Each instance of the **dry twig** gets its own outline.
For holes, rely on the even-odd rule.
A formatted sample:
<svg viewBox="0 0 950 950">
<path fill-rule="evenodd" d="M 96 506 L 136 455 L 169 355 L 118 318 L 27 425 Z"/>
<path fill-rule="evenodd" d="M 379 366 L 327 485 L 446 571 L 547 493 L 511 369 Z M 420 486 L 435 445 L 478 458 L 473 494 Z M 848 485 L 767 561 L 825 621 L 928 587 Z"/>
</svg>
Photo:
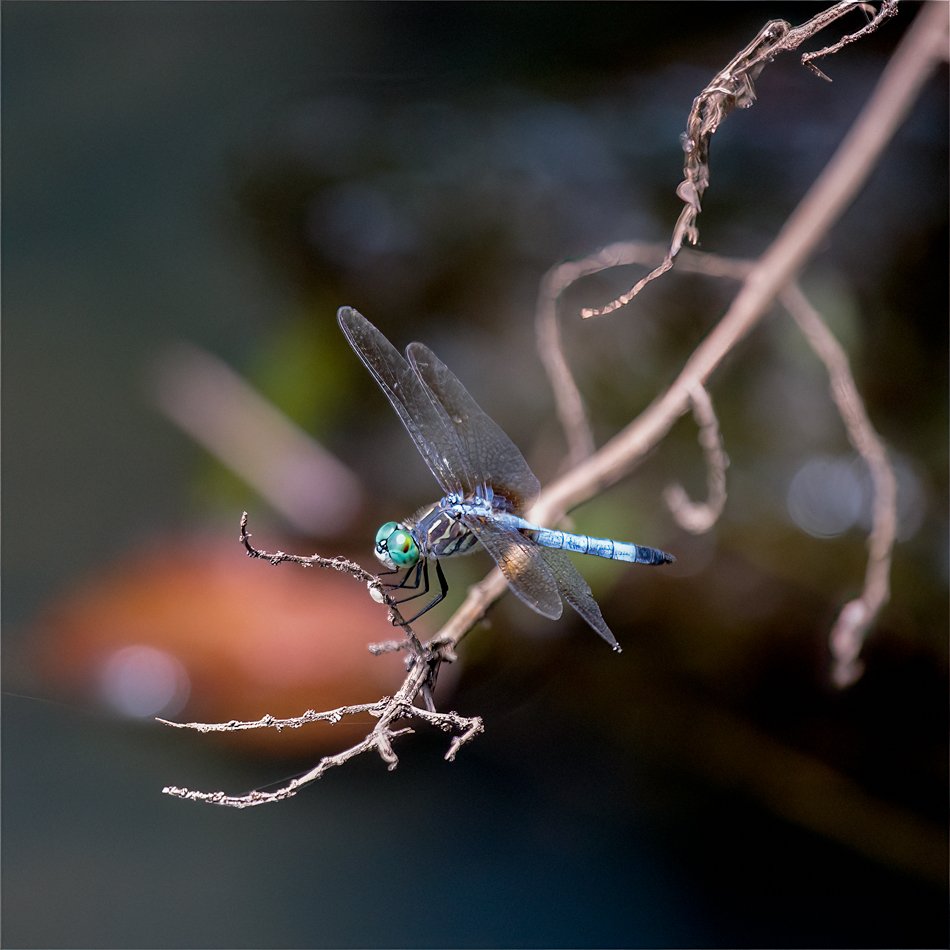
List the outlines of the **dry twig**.
<svg viewBox="0 0 950 950">
<path fill-rule="evenodd" d="M 404 630 L 408 654 L 406 679 L 394 696 L 322 712 L 310 710 L 297 717 L 280 719 L 267 715 L 256 721 L 232 721 L 221 723 L 177 723 L 159 719 L 165 725 L 203 732 L 228 732 L 262 728 L 297 728 L 314 722 L 323 721 L 335 724 L 347 717 L 367 713 L 376 718 L 378 722 L 363 740 L 335 755 L 325 757 L 313 768 L 274 791 L 253 790 L 243 795 L 229 795 L 221 791 L 208 792 L 173 786 L 164 787 L 163 792 L 174 797 L 237 808 L 243 808 L 280 801 L 293 796 L 302 788 L 322 777 L 326 772 L 370 751 L 376 751 L 390 771 L 398 765 L 398 758 L 392 746 L 393 739 L 413 733 L 410 727 L 392 728 L 400 720 L 419 719 L 447 733 L 455 732 L 445 756 L 446 761 L 453 761 L 459 749 L 485 729 L 481 717 L 463 717 L 458 712 L 436 712 L 431 696 L 439 666 L 444 658 L 442 651 L 424 646 L 401 616 L 378 577 L 367 572 L 357 564 L 342 558 L 325 558 L 318 555 L 305 556 L 259 550 L 251 545 L 246 511 L 241 518 L 241 540 L 249 556 L 266 560 L 273 565 L 289 562 L 308 568 L 316 566 L 340 571 L 366 583 L 374 599 L 389 606 L 393 623 Z M 416 707 L 415 701 L 421 694 L 428 708 Z"/>
<path fill-rule="evenodd" d="M 579 280 L 618 267 L 640 264 L 645 266 L 664 251 L 661 245 L 641 242 L 616 242 L 584 258 L 562 263 L 550 269 L 542 279 L 535 314 L 536 338 L 539 355 L 549 379 L 558 414 L 568 444 L 570 464 L 577 464 L 593 452 L 593 439 L 580 392 L 565 355 L 557 316 L 557 304 L 566 290 Z M 743 280 L 752 266 L 751 262 L 732 259 L 686 250 L 680 260 L 680 271 Z"/>
<path fill-rule="evenodd" d="M 839 18 L 857 9 L 873 15 L 872 19 L 860 30 L 821 50 L 802 55 L 802 63 L 818 76 L 827 80 L 827 76 L 813 64 L 814 60 L 837 51 L 877 28 L 883 20 L 897 13 L 897 0 L 883 0 L 876 13 L 871 3 L 843 0 L 796 28 L 784 20 L 769 21 L 751 42 L 729 62 L 694 100 L 682 139 L 685 156 L 684 179 L 676 189 L 677 196 L 685 203 L 674 229 L 670 246 L 662 262 L 629 290 L 602 307 L 582 309 L 581 316 L 587 318 L 607 314 L 626 305 L 649 283 L 670 270 L 685 240 L 695 246 L 700 238 L 696 222 L 701 210 L 701 199 L 710 181 L 709 151 L 712 137 L 725 117 L 736 108 L 750 108 L 755 100 L 754 83 L 766 65 L 781 53 L 796 49 Z"/>
<path fill-rule="evenodd" d="M 664 493 L 664 499 L 674 518 L 681 527 L 694 534 L 701 534 L 710 530 L 721 515 L 726 501 L 726 469 L 729 463 L 722 442 L 718 421 L 709 395 L 704 387 L 698 386 L 690 392 L 690 401 L 694 418 L 699 428 L 699 440 L 706 461 L 708 497 L 704 503 L 692 502 L 682 485 L 678 483 L 668 486 Z"/>
<path fill-rule="evenodd" d="M 730 276 L 744 275 L 741 289 L 722 318 L 694 351 L 671 386 L 627 426 L 592 455 L 547 486 L 529 515 L 533 521 L 556 523 L 565 513 L 630 473 L 690 407 L 690 394 L 698 386 L 706 386 L 713 371 L 756 325 L 811 255 L 861 187 L 935 67 L 946 59 L 947 33 L 947 7 L 943 4 L 925 5 L 903 38 L 872 95 L 839 148 L 769 248 L 752 265 L 719 260 L 713 267 Z M 455 647 L 506 587 L 502 575 L 496 570 L 475 586 L 432 643 Z M 605 260 L 611 251 L 619 252 L 616 246 L 603 252 Z M 642 250 L 638 245 L 625 246 Z"/>
<path fill-rule="evenodd" d="M 888 599 L 891 556 L 897 530 L 897 489 L 896 478 L 884 445 L 871 423 L 851 372 L 846 353 L 797 285 L 791 285 L 782 293 L 782 302 L 792 316 L 807 341 L 828 371 L 831 395 L 843 420 L 849 440 L 869 467 L 873 491 L 872 528 L 868 542 L 869 556 L 862 593 L 843 607 L 830 633 L 830 646 L 833 662 L 832 677 L 839 687 L 850 685 L 860 677 L 862 670 L 859 654 L 869 628 Z"/>
<path fill-rule="evenodd" d="M 936 63 L 943 59 L 946 42 L 946 9 L 936 4 L 924 9 L 907 34 L 863 112 L 833 158 L 771 246 L 755 264 L 705 259 L 701 267 L 742 279 L 742 287 L 727 312 L 689 358 L 671 387 L 611 440 L 550 485 L 528 515 L 533 521 L 555 523 L 569 510 L 629 473 L 690 407 L 701 403 L 709 377 L 784 291 L 864 181 Z M 421 643 L 383 593 L 378 579 L 348 560 L 261 552 L 250 545 L 245 516 L 242 520 L 242 540 L 249 555 L 278 564 L 284 561 L 345 571 L 368 585 L 376 600 L 385 600 L 407 640 L 377 645 L 376 652 L 407 649 L 407 678 L 393 697 L 319 713 L 311 711 L 296 719 L 214 724 L 189 723 L 182 726 L 200 731 L 296 727 L 312 721 L 335 721 L 358 712 L 377 716 L 377 724 L 362 741 L 334 756 L 325 757 L 313 769 L 274 792 L 255 791 L 239 797 L 168 786 L 166 794 L 241 808 L 285 799 L 329 770 L 374 749 L 391 770 L 398 763 L 391 742 L 412 730 L 393 726 L 402 719 L 418 718 L 454 735 L 446 756 L 450 761 L 462 746 L 484 730 L 481 719 L 416 707 L 415 700 L 430 690 L 440 662 L 453 660 L 457 646 L 507 586 L 497 568 L 471 589 L 455 613 L 430 642 Z M 625 245 L 626 250 L 612 256 L 609 248 L 585 262 L 553 269 L 539 295 L 539 335 L 547 337 L 545 365 L 556 378 L 570 380 L 570 373 L 558 343 L 555 310 L 557 298 L 577 278 L 627 261 L 636 245 Z M 872 548 L 861 618 L 849 604 L 838 621 L 859 638 L 886 597 L 886 575 L 891 541 L 884 508 L 888 504 L 887 475 L 881 475 L 880 516 L 872 533 Z M 797 319 L 828 367 L 842 415 L 866 424 L 857 410 L 834 346 L 823 336 L 821 324 L 788 292 Z M 717 77 L 730 83 L 720 104 L 752 95 L 751 78 L 779 48 L 772 32 L 762 35 L 735 60 L 745 77 Z M 574 406 L 561 414 L 579 457 L 590 449 L 582 405 L 577 394 Z M 849 435 L 867 459 L 875 454 L 875 445 L 870 424 L 849 426 Z M 826 11 L 826 23 L 850 9 L 860 4 L 846 3 Z M 892 11 L 893 0 L 886 0 L 872 26 Z M 700 408 L 700 431 L 710 433 L 712 424 Z M 841 649 L 842 663 L 852 655 Z M 883 594 L 877 579 L 884 572 Z M 882 448 L 877 459 L 886 467 Z M 678 225 L 686 235 L 689 225 Z"/>
</svg>

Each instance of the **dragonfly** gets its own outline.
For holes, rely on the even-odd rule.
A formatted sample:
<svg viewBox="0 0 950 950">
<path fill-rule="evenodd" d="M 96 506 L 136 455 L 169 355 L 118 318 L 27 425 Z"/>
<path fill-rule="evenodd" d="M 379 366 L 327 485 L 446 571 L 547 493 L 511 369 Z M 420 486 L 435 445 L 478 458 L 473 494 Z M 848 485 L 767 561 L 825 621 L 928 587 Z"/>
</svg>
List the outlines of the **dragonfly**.
<svg viewBox="0 0 950 950">
<path fill-rule="evenodd" d="M 383 523 L 376 535 L 374 553 L 390 574 L 406 572 L 401 580 L 387 586 L 415 592 L 394 603 L 402 603 L 430 593 L 429 563 L 433 561 L 440 590 L 408 623 L 415 620 L 444 599 L 449 588 L 440 562 L 445 558 L 467 554 L 480 544 L 497 564 L 514 594 L 529 607 L 546 618 L 559 619 L 566 601 L 617 653 L 621 649 L 587 583 L 565 551 L 648 565 L 672 563 L 676 558 L 662 550 L 633 543 L 570 533 L 537 525 L 521 517 L 540 493 L 540 483 L 513 442 L 478 405 L 461 382 L 429 348 L 418 342 L 409 343 L 405 358 L 370 321 L 352 307 L 340 307 L 337 319 L 348 341 L 389 400 L 442 491 L 442 499 L 419 510 L 411 518 Z"/>
</svg>

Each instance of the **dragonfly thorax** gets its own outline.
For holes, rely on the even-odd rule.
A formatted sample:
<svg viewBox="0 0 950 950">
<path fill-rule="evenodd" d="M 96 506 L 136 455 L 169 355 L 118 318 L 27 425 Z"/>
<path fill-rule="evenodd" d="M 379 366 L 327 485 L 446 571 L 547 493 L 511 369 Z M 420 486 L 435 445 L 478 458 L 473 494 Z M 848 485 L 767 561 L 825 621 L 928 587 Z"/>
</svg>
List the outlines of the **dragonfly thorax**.
<svg viewBox="0 0 950 950">
<path fill-rule="evenodd" d="M 408 527 L 400 523 L 391 521 L 382 525 L 376 535 L 374 551 L 376 557 L 390 570 L 398 570 L 415 566 L 420 558 L 420 551 L 417 543 Z"/>
</svg>

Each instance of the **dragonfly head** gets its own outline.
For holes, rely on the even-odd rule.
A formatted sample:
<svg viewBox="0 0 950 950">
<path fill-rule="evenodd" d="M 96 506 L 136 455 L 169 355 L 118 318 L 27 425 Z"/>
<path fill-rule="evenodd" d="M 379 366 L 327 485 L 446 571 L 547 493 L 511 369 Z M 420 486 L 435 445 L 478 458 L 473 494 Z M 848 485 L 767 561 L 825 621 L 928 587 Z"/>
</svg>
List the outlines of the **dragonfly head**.
<svg viewBox="0 0 950 950">
<path fill-rule="evenodd" d="M 420 558 L 420 553 L 418 545 L 408 528 L 403 524 L 391 521 L 382 525 L 376 535 L 374 554 L 389 570 L 396 570 L 415 567 Z"/>
</svg>

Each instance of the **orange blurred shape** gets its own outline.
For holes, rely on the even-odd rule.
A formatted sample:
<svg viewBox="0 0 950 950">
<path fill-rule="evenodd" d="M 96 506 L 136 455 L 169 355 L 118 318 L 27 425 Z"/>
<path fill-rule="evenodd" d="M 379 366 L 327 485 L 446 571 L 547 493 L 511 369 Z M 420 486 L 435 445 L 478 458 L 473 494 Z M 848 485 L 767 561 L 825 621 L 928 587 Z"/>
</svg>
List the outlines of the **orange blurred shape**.
<svg viewBox="0 0 950 950">
<path fill-rule="evenodd" d="M 125 557 L 120 565 L 97 576 L 56 603 L 40 621 L 38 671 L 58 694 L 98 702 L 115 713 L 138 718 L 162 717 L 178 721 L 256 720 L 267 713 L 279 718 L 376 700 L 397 690 L 404 676 L 403 654 L 370 655 L 367 644 L 401 636 L 387 621 L 387 608 L 372 601 L 364 584 L 337 571 L 286 564 L 276 566 L 246 557 L 239 545 L 190 539 L 154 547 Z M 281 755 L 340 750 L 363 736 L 371 719 L 367 715 L 334 725 L 318 723 L 295 729 L 265 729 L 204 735 L 202 742 L 235 741 L 242 747 Z"/>
</svg>

